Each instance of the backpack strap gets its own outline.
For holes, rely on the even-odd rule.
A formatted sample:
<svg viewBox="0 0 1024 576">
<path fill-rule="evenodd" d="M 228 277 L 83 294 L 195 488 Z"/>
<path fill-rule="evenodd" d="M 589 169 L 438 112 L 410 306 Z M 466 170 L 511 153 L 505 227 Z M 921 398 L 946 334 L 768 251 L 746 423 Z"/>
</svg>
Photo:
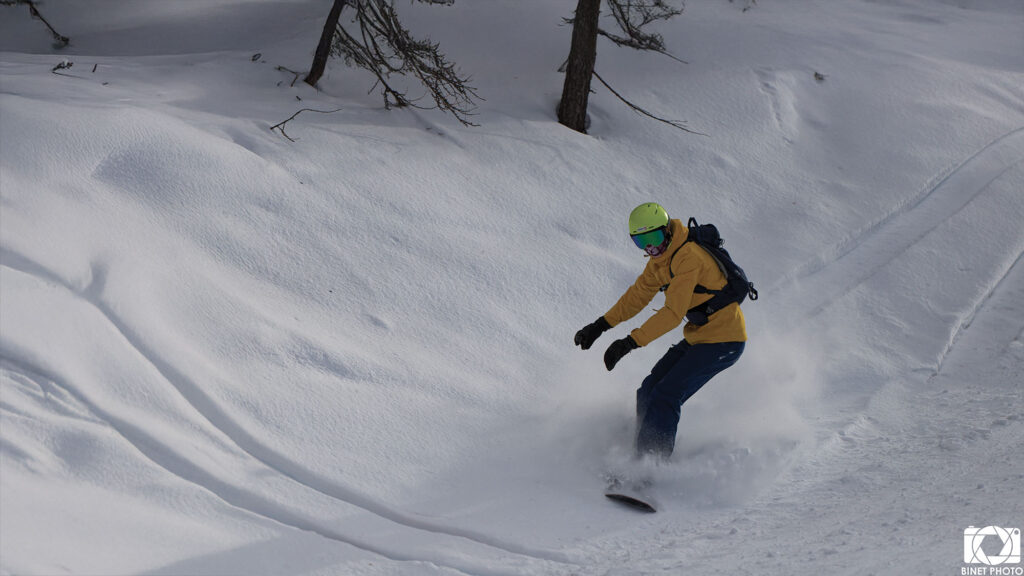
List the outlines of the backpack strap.
<svg viewBox="0 0 1024 576">
<path fill-rule="evenodd" d="M 693 292 L 697 294 L 709 294 L 713 296 L 703 303 L 693 307 L 687 310 L 686 317 L 689 322 L 699 326 L 707 324 L 710 316 L 736 300 L 725 291 L 729 286 L 729 276 L 727 268 L 712 252 L 701 245 L 699 225 L 692 216 L 687 223 L 688 233 L 687 239 L 671 254 L 669 262 L 669 270 L 670 278 L 674 278 L 674 273 L 672 269 L 672 263 L 679 250 L 689 242 L 696 242 L 713 260 L 726 279 L 726 286 L 719 290 L 712 290 L 700 284 L 695 285 Z M 668 289 L 669 283 L 659 289 L 663 292 Z M 752 292 L 752 299 L 756 299 L 756 292 Z"/>
<path fill-rule="evenodd" d="M 674 251 L 670 257 L 669 264 L 669 269 L 670 279 L 674 279 L 674 273 L 672 269 L 672 264 L 676 255 L 687 243 L 695 241 L 694 236 L 696 232 L 696 221 L 692 216 L 687 224 L 688 230 L 687 239 Z M 716 294 L 721 291 L 711 290 L 697 283 L 694 289 L 694 293 L 705 294 Z M 722 264 L 709 252 L 708 253 L 716 263 L 723 274 L 728 278 L 726 271 Z M 669 288 L 669 283 L 659 289 L 663 292 Z"/>
</svg>

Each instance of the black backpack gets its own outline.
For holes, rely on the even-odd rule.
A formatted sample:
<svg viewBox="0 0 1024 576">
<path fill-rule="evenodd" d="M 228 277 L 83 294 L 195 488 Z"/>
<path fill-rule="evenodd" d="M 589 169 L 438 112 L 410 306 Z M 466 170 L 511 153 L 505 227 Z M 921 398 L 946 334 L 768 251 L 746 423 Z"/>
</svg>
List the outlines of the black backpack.
<svg viewBox="0 0 1024 576">
<path fill-rule="evenodd" d="M 717 228 L 712 224 L 699 225 L 692 216 L 687 223 L 689 232 L 687 242 L 695 242 L 713 258 L 728 282 L 721 290 L 712 290 L 698 284 L 693 293 L 713 295 L 709 300 L 688 310 L 686 316 L 689 322 L 699 326 L 706 324 L 710 316 L 733 302 L 740 303 L 749 296 L 751 301 L 758 300 L 758 293 L 741 267 L 736 264 L 723 246 L 723 241 Z M 671 270 L 671 262 L 679 248 L 670 257 L 670 277 L 675 277 Z M 667 289 L 667 284 L 662 290 Z"/>
</svg>

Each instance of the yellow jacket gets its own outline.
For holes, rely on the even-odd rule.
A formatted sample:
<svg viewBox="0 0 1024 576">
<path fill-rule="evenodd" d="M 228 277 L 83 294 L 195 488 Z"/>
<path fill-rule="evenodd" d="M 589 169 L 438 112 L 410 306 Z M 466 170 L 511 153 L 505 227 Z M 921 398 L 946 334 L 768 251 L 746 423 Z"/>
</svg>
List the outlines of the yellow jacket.
<svg viewBox="0 0 1024 576">
<path fill-rule="evenodd" d="M 643 272 L 636 281 L 604 316 L 609 325 L 614 326 L 635 316 L 648 304 L 663 286 L 667 286 L 665 293 L 665 305 L 638 328 L 630 333 L 639 346 L 645 346 L 679 325 L 689 309 L 711 299 L 711 294 L 694 294 L 694 287 L 699 284 L 714 291 L 725 287 L 726 278 L 712 257 L 695 242 L 685 243 L 689 230 L 678 218 L 670 221 L 672 240 L 666 252 L 659 256 L 650 258 Z M 709 321 L 701 327 L 688 322 L 684 328 L 684 339 L 691 344 L 734 342 L 745 342 L 747 338 L 744 317 L 738 303 L 732 303 L 709 317 Z"/>
</svg>

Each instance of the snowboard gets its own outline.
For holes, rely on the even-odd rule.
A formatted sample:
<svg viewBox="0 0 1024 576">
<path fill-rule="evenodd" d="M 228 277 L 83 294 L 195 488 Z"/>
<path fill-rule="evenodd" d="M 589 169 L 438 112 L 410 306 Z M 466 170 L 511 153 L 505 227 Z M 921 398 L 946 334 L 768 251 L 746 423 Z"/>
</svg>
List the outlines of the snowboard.
<svg viewBox="0 0 1024 576">
<path fill-rule="evenodd" d="M 653 505 L 637 497 L 622 493 L 614 492 L 608 492 L 604 495 L 610 499 L 639 512 L 650 513 L 654 513 L 657 511 Z"/>
<path fill-rule="evenodd" d="M 648 513 L 653 513 L 657 511 L 653 502 L 647 494 L 652 484 L 649 480 L 637 482 L 626 482 L 613 476 L 609 476 L 605 496 L 610 499 L 636 511 Z"/>
</svg>

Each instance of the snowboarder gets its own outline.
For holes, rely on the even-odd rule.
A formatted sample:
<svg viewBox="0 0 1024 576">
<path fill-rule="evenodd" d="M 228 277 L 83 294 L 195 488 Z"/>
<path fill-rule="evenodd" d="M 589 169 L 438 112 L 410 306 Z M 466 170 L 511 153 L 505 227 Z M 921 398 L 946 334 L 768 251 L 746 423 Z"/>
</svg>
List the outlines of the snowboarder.
<svg viewBox="0 0 1024 576">
<path fill-rule="evenodd" d="M 727 283 L 725 275 L 710 253 L 688 238 L 690 231 L 679 219 L 670 219 L 664 208 L 655 203 L 645 203 L 634 209 L 628 219 L 629 233 L 634 243 L 650 257 L 643 272 L 608 312 L 575 334 L 575 344 L 587 351 L 603 332 L 635 316 L 661 291 L 665 292 L 665 305 L 627 336 L 611 343 L 604 355 L 604 362 L 609 372 L 630 351 L 648 344 L 677 327 L 686 316 L 684 339 L 672 346 L 654 366 L 637 391 L 637 426 L 636 449 L 638 456 L 652 455 L 666 459 L 672 454 L 682 404 L 718 373 L 733 365 L 742 354 L 747 338 L 744 318 L 738 302 L 732 302 L 705 317 L 691 312 L 712 297 L 706 290 L 721 290 Z"/>
</svg>

